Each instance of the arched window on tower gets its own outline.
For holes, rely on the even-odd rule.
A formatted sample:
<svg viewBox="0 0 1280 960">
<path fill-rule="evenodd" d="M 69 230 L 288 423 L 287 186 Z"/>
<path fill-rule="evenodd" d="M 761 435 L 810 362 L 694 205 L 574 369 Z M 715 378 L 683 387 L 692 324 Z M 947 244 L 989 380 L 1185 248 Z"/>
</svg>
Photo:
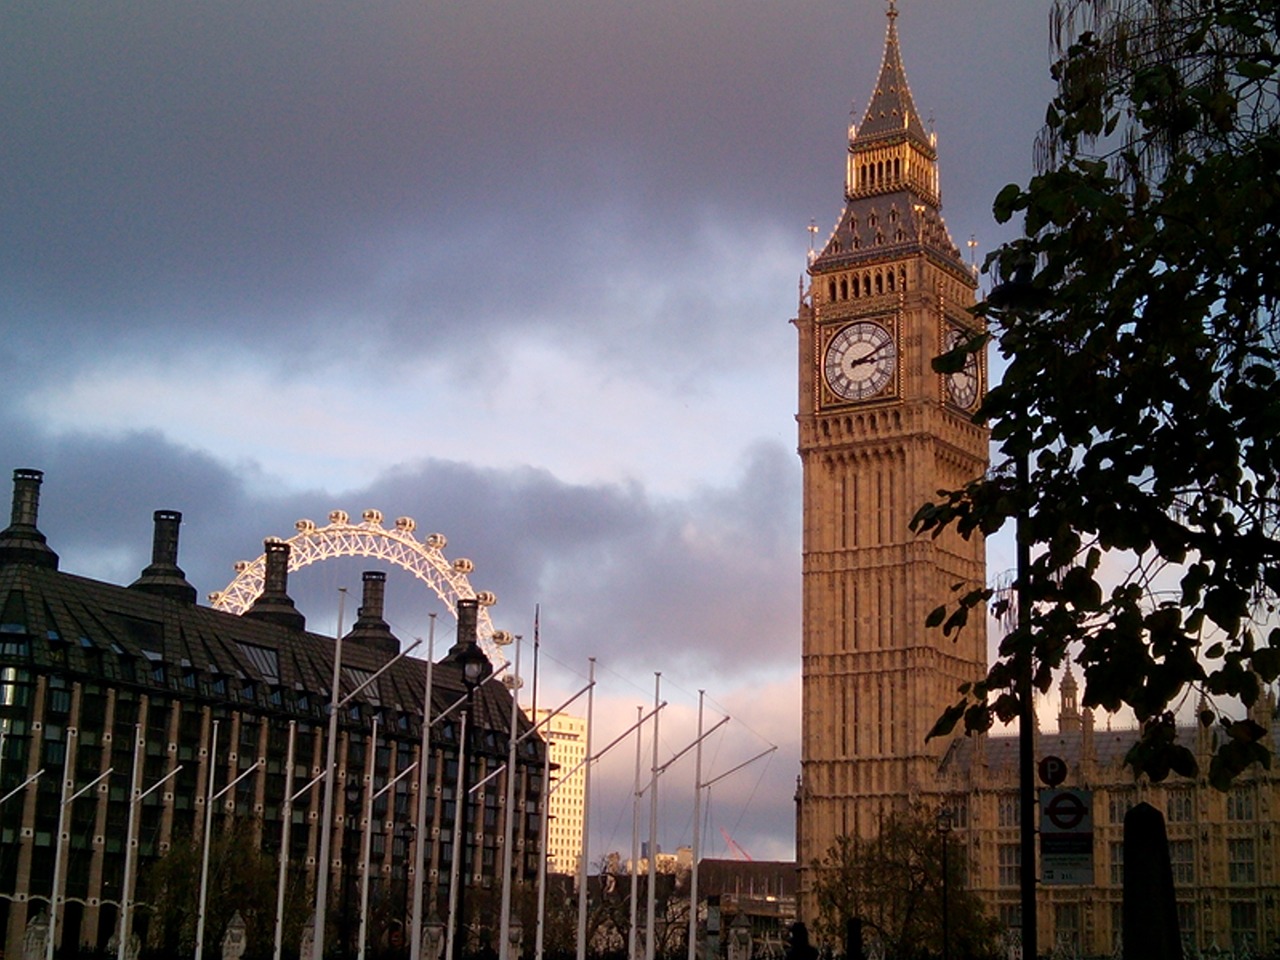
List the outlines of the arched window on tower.
<svg viewBox="0 0 1280 960">
<path fill-rule="evenodd" d="M 828 293 L 829 294 L 828 299 L 833 302 L 837 299 L 837 292 L 836 283 L 834 279 L 829 280 Z"/>
<path fill-rule="evenodd" d="M 875 288 L 877 294 L 884 294 L 883 272 L 877 270 L 875 278 Z"/>
<path fill-rule="evenodd" d="M 848 283 L 847 278 L 842 277 L 840 281 L 840 299 L 844 300 L 848 300 Z"/>
</svg>

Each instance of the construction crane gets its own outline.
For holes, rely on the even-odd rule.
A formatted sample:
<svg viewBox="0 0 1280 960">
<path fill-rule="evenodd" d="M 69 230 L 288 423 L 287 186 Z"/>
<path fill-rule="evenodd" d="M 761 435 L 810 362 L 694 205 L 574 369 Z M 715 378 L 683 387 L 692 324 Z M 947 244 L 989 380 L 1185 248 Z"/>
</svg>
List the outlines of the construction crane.
<svg viewBox="0 0 1280 960">
<path fill-rule="evenodd" d="M 749 862 L 753 862 L 753 859 L 747 851 L 732 838 L 725 828 L 721 827 L 720 832 L 727 845 L 742 859 Z"/>
</svg>

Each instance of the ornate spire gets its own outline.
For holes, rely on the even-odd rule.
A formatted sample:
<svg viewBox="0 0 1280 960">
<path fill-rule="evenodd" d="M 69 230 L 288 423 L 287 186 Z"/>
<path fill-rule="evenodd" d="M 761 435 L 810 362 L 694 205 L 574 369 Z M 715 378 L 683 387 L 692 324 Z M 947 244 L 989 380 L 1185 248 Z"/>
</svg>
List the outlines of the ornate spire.
<svg viewBox="0 0 1280 960">
<path fill-rule="evenodd" d="M 855 138 L 862 143 L 888 137 L 905 135 L 932 149 L 934 139 L 927 134 L 914 105 L 901 57 L 896 22 L 898 16 L 895 4 L 890 3 L 887 15 L 888 23 L 884 53 L 879 78 Z"/>
<path fill-rule="evenodd" d="M 927 251 L 936 259 L 964 272 L 965 283 L 973 283 L 942 219 L 936 145 L 936 138 L 927 133 L 913 102 L 899 48 L 896 5 L 888 6 L 888 23 L 881 71 L 861 124 L 850 126 L 846 165 L 844 213 L 817 256 L 811 257 L 810 274 L 842 269 L 857 262 L 884 261 Z"/>
<path fill-rule="evenodd" d="M 1069 661 L 1059 687 L 1060 697 L 1059 732 L 1071 732 L 1080 730 L 1081 716 L 1078 707 L 1078 686 L 1073 674 Z"/>
</svg>

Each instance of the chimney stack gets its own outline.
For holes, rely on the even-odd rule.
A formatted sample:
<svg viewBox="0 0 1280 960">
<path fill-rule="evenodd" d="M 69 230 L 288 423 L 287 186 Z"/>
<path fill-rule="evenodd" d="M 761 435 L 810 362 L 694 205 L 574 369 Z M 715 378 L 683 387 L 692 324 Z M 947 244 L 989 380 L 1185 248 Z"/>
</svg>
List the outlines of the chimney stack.
<svg viewBox="0 0 1280 960">
<path fill-rule="evenodd" d="M 354 642 L 393 656 L 400 652 L 400 643 L 383 618 L 386 574 L 380 571 L 364 571 L 363 576 L 363 594 L 357 621 L 348 635 L 344 638 L 344 642 Z"/>
<path fill-rule="evenodd" d="M 288 565 L 290 545 L 282 540 L 266 540 L 264 544 L 265 561 L 264 584 L 263 592 L 243 615 L 263 620 L 300 631 L 305 629 L 305 617 L 297 608 L 287 592 Z"/>
<path fill-rule="evenodd" d="M 37 529 L 39 494 L 43 474 L 40 470 L 16 469 L 13 474 L 13 500 L 10 526 L 0 533 L 0 563 L 23 563 L 58 569 L 58 555 L 47 545 L 45 536 Z"/>
<path fill-rule="evenodd" d="M 143 570 L 139 578 L 132 584 L 130 588 L 192 604 L 196 602 L 197 594 L 195 589 L 185 578 L 185 574 L 177 564 L 179 528 L 183 514 L 176 511 L 158 510 L 153 513 L 154 526 L 152 558 L 151 564 Z"/>
<path fill-rule="evenodd" d="M 466 644 L 473 644 L 477 641 L 478 631 L 478 613 L 479 605 L 477 600 L 460 598 L 457 603 L 457 621 L 456 646 L 460 647 Z"/>
<path fill-rule="evenodd" d="M 487 655 L 478 646 L 478 636 L 479 600 L 475 598 L 460 598 L 457 602 L 456 612 L 457 624 L 456 642 L 447 653 L 443 662 L 455 662 L 466 659 L 464 655 L 474 651 L 485 664 L 482 680 L 492 672 Z"/>
</svg>

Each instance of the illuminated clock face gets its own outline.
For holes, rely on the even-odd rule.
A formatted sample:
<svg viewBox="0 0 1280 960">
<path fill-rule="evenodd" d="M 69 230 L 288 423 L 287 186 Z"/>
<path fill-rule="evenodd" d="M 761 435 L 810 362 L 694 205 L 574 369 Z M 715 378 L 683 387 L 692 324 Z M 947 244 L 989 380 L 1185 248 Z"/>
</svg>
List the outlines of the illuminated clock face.
<svg viewBox="0 0 1280 960">
<path fill-rule="evenodd" d="M 977 356 L 971 353 L 967 355 L 963 368 L 956 372 L 947 374 L 945 380 L 948 396 L 954 404 L 964 409 L 971 409 L 977 400 L 979 383 Z M 960 329 L 952 327 L 946 331 L 944 338 L 944 352 L 948 352 L 960 344 L 967 337 Z"/>
<path fill-rule="evenodd" d="M 872 321 L 860 321 L 848 325 L 835 334 L 828 345 L 824 365 L 825 380 L 836 395 L 845 400 L 863 400 L 879 395 L 892 380 L 897 360 L 897 347 L 891 332 L 880 324 Z"/>
</svg>

